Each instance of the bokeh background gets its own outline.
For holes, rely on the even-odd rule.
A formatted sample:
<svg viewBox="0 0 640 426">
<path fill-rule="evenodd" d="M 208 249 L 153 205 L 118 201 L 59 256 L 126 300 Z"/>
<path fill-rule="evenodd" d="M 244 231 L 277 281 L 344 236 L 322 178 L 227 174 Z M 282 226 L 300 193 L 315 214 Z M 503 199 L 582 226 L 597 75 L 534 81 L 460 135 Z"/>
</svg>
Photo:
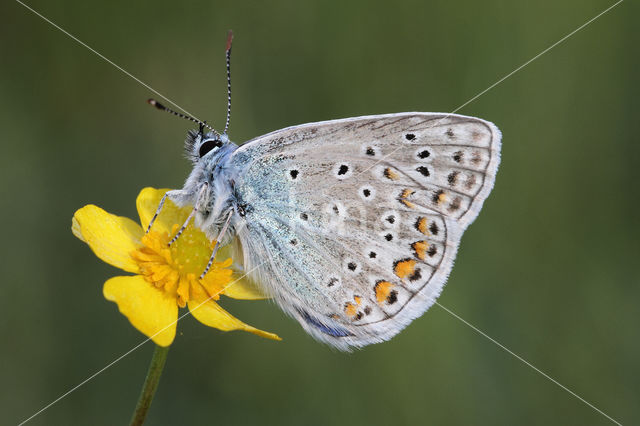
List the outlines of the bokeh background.
<svg viewBox="0 0 640 426">
<path fill-rule="evenodd" d="M 637 3 L 628 0 L 459 111 L 494 121 L 503 131 L 503 156 L 495 188 L 477 221 L 466 232 L 456 264 L 440 302 L 623 424 L 640 423 L 640 286 L 638 218 L 640 171 Z M 233 61 L 234 100 L 231 137 L 240 142 L 281 127 L 307 122 L 369 114 L 408 111 L 451 111 L 612 4 L 604 0 L 527 2 L 506 0 L 302 2 L 296 1 L 113 1 L 105 2 L 29 0 L 29 5 L 197 116 L 221 127 L 225 111 L 224 43 L 227 29 L 235 30 Z M 0 424 L 17 424 L 143 340 L 102 294 L 102 282 L 120 271 L 100 262 L 70 231 L 71 215 L 80 206 L 94 202 L 111 212 L 136 218 L 134 199 L 142 186 L 180 187 L 190 169 L 181 152 L 188 123 L 149 108 L 144 101 L 154 94 L 20 5 L 2 1 L 0 90 L 2 269 L 0 289 Z M 222 304 L 245 322 L 282 335 L 284 342 L 267 341 L 242 332 L 224 333 L 202 326 L 190 317 L 183 319 L 147 423 L 151 424 L 385 425 L 390 424 L 610 424 L 609 420 L 545 378 L 436 305 L 390 342 L 343 355 L 315 342 L 270 302 L 236 302 L 226 299 Z M 128 423 L 154 347 L 149 342 L 38 416 L 30 425 Z"/>
</svg>

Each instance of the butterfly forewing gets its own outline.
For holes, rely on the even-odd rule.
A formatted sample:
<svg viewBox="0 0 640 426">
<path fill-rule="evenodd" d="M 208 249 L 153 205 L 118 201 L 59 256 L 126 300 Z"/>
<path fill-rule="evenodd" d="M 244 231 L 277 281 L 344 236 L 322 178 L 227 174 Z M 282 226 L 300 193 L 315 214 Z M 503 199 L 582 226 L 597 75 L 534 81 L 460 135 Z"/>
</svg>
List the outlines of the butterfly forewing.
<svg viewBox="0 0 640 426">
<path fill-rule="evenodd" d="M 464 229 L 477 215 L 493 184 L 499 160 L 500 134 L 495 125 L 476 118 L 453 115 L 422 113 L 406 113 L 355 118 L 302 125 L 277 131 L 251 141 L 238 149 L 230 161 L 241 171 L 234 187 L 237 203 L 244 215 L 237 233 L 244 247 L 246 268 L 262 265 L 258 278 L 286 312 L 293 316 L 316 338 L 344 350 L 389 339 L 428 308 L 439 294 L 451 269 L 459 240 Z"/>
</svg>

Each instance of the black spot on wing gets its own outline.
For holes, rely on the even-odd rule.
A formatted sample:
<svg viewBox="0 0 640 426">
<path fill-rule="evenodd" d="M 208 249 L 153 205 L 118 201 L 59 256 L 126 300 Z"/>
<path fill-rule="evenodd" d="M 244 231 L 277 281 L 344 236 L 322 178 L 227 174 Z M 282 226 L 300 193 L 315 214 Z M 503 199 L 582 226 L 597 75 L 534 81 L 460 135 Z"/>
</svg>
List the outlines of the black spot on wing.
<svg viewBox="0 0 640 426">
<path fill-rule="evenodd" d="M 423 166 L 419 166 L 416 170 L 417 171 L 422 174 L 422 175 L 426 177 L 430 176 L 430 173 L 427 167 Z"/>
<path fill-rule="evenodd" d="M 409 281 L 414 281 L 418 280 L 423 277 L 422 276 L 421 270 L 420 268 L 416 268 L 414 272 L 408 277 Z"/>
<path fill-rule="evenodd" d="M 450 173 L 447 178 L 449 184 L 453 186 L 457 183 L 457 180 L 459 172 L 455 171 L 454 171 Z"/>
<path fill-rule="evenodd" d="M 429 157 L 430 156 L 430 152 L 427 150 L 422 150 L 418 155 L 419 158 L 424 159 Z"/>
<path fill-rule="evenodd" d="M 438 226 L 435 221 L 433 222 L 432 222 L 429 228 L 429 229 L 434 236 L 438 234 L 439 230 Z"/>
</svg>

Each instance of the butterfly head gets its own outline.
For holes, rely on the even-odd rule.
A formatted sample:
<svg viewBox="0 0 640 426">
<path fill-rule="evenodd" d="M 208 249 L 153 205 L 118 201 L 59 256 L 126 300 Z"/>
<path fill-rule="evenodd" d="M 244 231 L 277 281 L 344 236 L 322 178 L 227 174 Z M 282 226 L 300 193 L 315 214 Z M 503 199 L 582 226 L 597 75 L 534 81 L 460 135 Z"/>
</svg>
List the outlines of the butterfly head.
<svg viewBox="0 0 640 426">
<path fill-rule="evenodd" d="M 227 135 L 225 134 L 219 134 L 216 132 L 210 132 L 204 133 L 202 128 L 199 130 L 193 130 L 189 131 L 185 143 L 185 155 L 194 165 L 204 160 L 215 157 L 219 153 L 223 151 L 223 147 L 231 143 Z"/>
</svg>

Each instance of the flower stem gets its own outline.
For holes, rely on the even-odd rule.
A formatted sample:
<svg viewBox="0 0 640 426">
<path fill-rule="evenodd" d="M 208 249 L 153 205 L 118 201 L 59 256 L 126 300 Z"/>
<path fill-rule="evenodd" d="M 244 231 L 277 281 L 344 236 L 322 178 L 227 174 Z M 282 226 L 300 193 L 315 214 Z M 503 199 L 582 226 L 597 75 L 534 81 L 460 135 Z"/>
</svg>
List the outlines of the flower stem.
<svg viewBox="0 0 640 426">
<path fill-rule="evenodd" d="M 163 370 L 169 349 L 169 346 L 165 347 L 158 346 L 156 345 L 148 370 L 146 378 L 136 406 L 130 425 L 133 426 L 141 426 L 144 422 L 153 399 Z"/>
</svg>

